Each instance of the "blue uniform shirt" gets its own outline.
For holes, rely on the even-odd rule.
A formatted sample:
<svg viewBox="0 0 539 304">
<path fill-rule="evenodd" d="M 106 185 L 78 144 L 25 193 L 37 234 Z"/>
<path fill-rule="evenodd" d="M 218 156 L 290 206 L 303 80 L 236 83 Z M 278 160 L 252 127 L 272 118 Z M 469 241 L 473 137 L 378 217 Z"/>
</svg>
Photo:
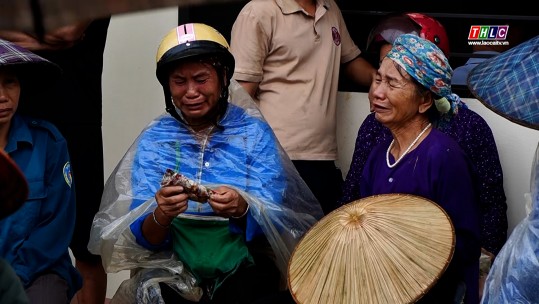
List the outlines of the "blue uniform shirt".
<svg viewBox="0 0 539 304">
<path fill-rule="evenodd" d="M 74 229 L 75 221 L 75 189 L 72 181 L 68 150 L 66 141 L 53 125 L 45 121 L 14 115 L 5 150 L 21 169 L 27 179 L 29 187 L 28 199 L 17 212 L 0 221 L 0 255 L 9 262 L 21 280 L 25 288 L 37 277 L 41 274 L 51 272 L 59 275 L 66 280 L 70 288 L 69 293 L 70 298 L 81 286 L 81 280 L 80 276 L 72 264 L 68 249 Z"/>
</svg>

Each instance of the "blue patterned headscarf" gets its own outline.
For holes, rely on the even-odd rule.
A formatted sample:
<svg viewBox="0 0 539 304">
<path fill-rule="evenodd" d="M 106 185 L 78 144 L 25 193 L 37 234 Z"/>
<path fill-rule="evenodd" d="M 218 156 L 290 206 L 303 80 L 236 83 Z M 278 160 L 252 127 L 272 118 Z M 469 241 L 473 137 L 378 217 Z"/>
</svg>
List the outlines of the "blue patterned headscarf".
<svg viewBox="0 0 539 304">
<path fill-rule="evenodd" d="M 453 71 L 447 59 L 442 51 L 433 43 L 429 41 L 412 34 L 404 34 L 397 37 L 393 44 L 392 48 L 386 56 L 394 61 L 406 71 L 411 76 L 433 93 L 439 96 L 435 101 L 436 108 L 441 115 L 441 120 L 447 120 L 457 113 L 459 107 L 465 106 L 458 95 L 452 93 L 451 88 L 451 79 Z"/>
</svg>

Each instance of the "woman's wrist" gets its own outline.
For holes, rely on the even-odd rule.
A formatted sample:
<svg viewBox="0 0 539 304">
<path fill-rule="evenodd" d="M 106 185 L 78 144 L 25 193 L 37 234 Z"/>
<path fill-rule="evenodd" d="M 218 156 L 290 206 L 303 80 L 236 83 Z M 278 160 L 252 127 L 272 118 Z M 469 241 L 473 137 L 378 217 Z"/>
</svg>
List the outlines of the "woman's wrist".
<svg viewBox="0 0 539 304">
<path fill-rule="evenodd" d="M 161 219 L 162 220 L 159 220 L 156 214 L 156 211 L 160 209 L 158 208 L 156 208 L 152 213 L 152 217 L 155 224 L 161 228 L 166 229 L 167 229 L 170 227 L 172 220 L 168 219 L 168 221 L 166 222 Z M 164 215 L 161 211 L 160 213 Z"/>
<path fill-rule="evenodd" d="M 238 219 L 242 218 L 249 212 L 249 208 L 250 206 L 246 201 L 246 206 L 247 206 L 244 212 L 239 216 L 231 216 L 231 218 Z"/>
</svg>

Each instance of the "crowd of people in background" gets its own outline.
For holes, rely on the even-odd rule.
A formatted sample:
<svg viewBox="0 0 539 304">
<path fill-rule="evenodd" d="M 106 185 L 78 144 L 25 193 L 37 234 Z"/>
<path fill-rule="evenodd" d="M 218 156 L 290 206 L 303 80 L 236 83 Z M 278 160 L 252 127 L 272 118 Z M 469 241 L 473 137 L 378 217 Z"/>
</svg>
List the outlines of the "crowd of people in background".
<svg viewBox="0 0 539 304">
<path fill-rule="evenodd" d="M 430 199 L 445 209 L 455 228 L 456 243 L 453 259 L 435 286 L 426 291 L 421 303 L 479 303 L 486 274 L 480 275 L 480 256 L 487 255 L 491 263 L 506 243 L 508 224 L 502 168 L 492 130 L 481 116 L 470 109 L 450 87 L 465 83 L 461 68 L 453 70 L 449 63 L 450 43 L 443 24 L 428 15 L 416 13 L 392 13 L 373 26 L 366 48 L 379 54 L 377 65 L 368 62 L 350 35 L 338 5 L 333 1 L 292 0 L 270 1 L 252 0 L 245 4 L 231 28 L 230 44 L 211 24 L 183 23 L 165 35 L 157 49 L 156 76 L 163 89 L 166 112 L 148 123 L 115 168 L 105 186 L 101 123 L 103 55 L 111 16 L 67 26 L 38 38 L 20 32 L 0 30 L 0 150 L 12 159 L 26 179 L 28 190 L 24 204 L 11 214 L 0 214 L 0 278 L 16 275 L 21 285 L 10 286 L 9 298 L 2 298 L 4 291 L 0 288 L 1 303 L 105 303 L 108 271 L 131 270 L 131 276 L 117 291 L 114 299 L 120 303 L 295 303 L 286 285 L 288 259 L 302 236 L 321 218 L 344 205 L 367 196 L 389 193 L 410 193 Z M 352 161 L 345 179 L 337 163 L 337 90 L 341 73 L 368 90 L 371 111 L 358 130 Z"/>
</svg>

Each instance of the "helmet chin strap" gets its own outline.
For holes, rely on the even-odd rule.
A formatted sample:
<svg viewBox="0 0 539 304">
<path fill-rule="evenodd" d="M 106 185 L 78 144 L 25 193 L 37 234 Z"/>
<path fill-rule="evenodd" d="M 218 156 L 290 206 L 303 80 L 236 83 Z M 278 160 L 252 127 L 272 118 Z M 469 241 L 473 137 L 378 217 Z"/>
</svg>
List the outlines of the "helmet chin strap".
<svg viewBox="0 0 539 304">
<path fill-rule="evenodd" d="M 222 106 L 223 100 L 221 95 L 218 103 L 215 107 L 211 109 L 211 113 L 207 114 L 212 117 L 208 119 L 204 122 L 198 123 L 190 123 L 185 117 L 181 111 L 175 104 L 171 95 L 171 101 L 175 111 L 180 121 L 181 122 L 191 127 L 195 127 L 200 126 L 206 124 L 206 122 L 212 124 L 216 126 L 220 126 L 218 124 L 219 117 L 221 117 L 224 113 L 225 112 L 220 110 L 220 109 L 223 105 Z"/>
<path fill-rule="evenodd" d="M 175 112 L 182 118 L 182 121 L 185 121 L 183 117 L 183 115 L 181 111 L 174 103 L 172 99 L 173 99 L 171 96 L 172 103 L 174 107 Z"/>
<path fill-rule="evenodd" d="M 180 119 L 181 122 L 189 126 L 195 126 L 193 127 L 199 126 L 204 124 L 205 123 L 193 124 L 188 122 L 185 118 L 183 114 L 180 109 L 175 105 L 172 95 L 171 98 L 170 96 L 171 100 L 173 106 L 176 113 Z"/>
</svg>

